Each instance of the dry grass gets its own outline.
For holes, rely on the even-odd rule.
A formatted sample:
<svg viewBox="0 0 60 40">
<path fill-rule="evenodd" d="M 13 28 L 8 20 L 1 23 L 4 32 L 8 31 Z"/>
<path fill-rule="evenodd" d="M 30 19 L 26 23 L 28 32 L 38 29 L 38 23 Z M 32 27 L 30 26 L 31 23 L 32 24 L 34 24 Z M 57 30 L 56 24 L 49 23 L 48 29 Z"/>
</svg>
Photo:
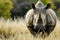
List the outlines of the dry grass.
<svg viewBox="0 0 60 40">
<path fill-rule="evenodd" d="M 40 37 L 34 38 L 30 33 L 25 24 L 25 21 L 22 19 L 18 20 L 14 20 L 14 21 L 8 19 L 7 21 L 3 19 L 0 19 L 0 40 L 60 40 L 60 21 L 58 21 L 54 31 L 51 33 L 49 37 L 47 37 L 44 39 Z"/>
</svg>

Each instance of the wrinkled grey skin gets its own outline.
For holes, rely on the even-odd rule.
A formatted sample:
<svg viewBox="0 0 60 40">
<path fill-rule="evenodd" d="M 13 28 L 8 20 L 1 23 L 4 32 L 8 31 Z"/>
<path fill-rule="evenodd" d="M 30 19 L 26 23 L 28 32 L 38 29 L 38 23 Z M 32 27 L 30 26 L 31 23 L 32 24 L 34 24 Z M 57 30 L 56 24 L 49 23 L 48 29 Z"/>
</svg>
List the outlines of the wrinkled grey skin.
<svg viewBox="0 0 60 40">
<path fill-rule="evenodd" d="M 42 32 L 42 36 L 45 34 L 43 33 L 47 33 L 48 36 L 54 29 L 56 25 L 56 18 L 57 20 L 56 13 L 51 9 L 50 8 L 48 3 L 47 5 L 49 6 L 44 6 L 44 4 L 43 3 L 38 1 L 35 6 L 33 3 L 32 5 L 32 9 L 28 11 L 25 18 L 26 20 L 27 26 L 32 34 L 35 35 L 41 32 Z"/>
</svg>

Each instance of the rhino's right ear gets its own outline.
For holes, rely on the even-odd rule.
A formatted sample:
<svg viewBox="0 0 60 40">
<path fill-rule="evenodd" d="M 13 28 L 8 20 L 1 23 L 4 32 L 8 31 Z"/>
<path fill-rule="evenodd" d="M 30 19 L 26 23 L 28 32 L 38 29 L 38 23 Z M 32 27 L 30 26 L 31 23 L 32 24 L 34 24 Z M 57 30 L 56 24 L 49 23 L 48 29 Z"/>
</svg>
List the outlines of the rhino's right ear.
<svg viewBox="0 0 60 40">
<path fill-rule="evenodd" d="M 33 3 L 31 3 L 33 9 L 35 9 L 35 4 Z"/>
<path fill-rule="evenodd" d="M 47 9 L 51 8 L 51 3 L 48 3 L 46 7 L 44 8 Z"/>
</svg>

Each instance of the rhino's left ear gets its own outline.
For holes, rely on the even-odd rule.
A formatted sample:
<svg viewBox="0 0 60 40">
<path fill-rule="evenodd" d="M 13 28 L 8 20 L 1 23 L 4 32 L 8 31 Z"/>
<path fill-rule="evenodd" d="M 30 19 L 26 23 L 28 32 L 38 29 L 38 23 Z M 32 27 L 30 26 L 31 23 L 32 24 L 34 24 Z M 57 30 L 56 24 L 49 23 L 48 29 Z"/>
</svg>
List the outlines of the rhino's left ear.
<svg viewBox="0 0 60 40">
<path fill-rule="evenodd" d="M 51 8 L 51 3 L 48 3 L 46 7 L 44 8 L 47 9 Z"/>
<path fill-rule="evenodd" d="M 35 4 L 33 3 L 31 3 L 33 9 L 35 9 Z"/>
</svg>

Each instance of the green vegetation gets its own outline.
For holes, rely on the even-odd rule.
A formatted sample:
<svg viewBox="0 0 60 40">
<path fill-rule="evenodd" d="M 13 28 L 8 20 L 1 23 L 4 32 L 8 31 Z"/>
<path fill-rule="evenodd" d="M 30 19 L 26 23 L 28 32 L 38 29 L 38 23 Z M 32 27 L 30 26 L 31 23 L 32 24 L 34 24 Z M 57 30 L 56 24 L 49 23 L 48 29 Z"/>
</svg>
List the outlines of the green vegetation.
<svg viewBox="0 0 60 40">
<path fill-rule="evenodd" d="M 33 2 L 33 3 L 36 3 L 38 0 L 0 0 L 0 17 L 4 17 L 6 19 L 10 17 L 11 13 L 10 12 L 13 7 L 12 5 L 14 4 L 15 5 L 17 1 L 24 1 L 25 2 L 25 1 L 29 1 L 27 3 L 32 3 Z M 60 0 L 55 0 L 53 1 L 53 0 L 41 0 L 46 6 L 48 3 L 51 3 L 51 8 L 54 9 L 54 10 L 57 9 L 56 13 L 57 13 L 57 16 L 59 16 L 60 17 L 60 9 L 59 8 L 60 8 L 60 5 L 59 4 L 60 4 Z M 24 15 L 27 10 L 31 8 L 28 7 L 29 8 L 23 6 L 23 8 L 21 10 L 19 9 L 17 10 L 17 13 L 16 13 L 16 10 L 15 13 L 17 14 L 18 13 L 18 10 L 19 10 L 20 13 L 21 15 Z M 20 5 L 19 3 L 17 4 L 18 5 L 18 4 Z M 54 4 L 55 1 L 55 4 Z M 19 7 L 21 7 L 19 6 Z M 56 6 L 58 6 L 56 7 Z M 23 4 L 22 5 L 23 5 Z M 24 4 L 25 5 L 25 4 Z M 55 5 L 56 4 L 56 5 Z M 14 9 L 15 10 L 15 9 Z M 23 14 L 22 13 L 23 13 Z"/>
<path fill-rule="evenodd" d="M 4 17 L 5 19 L 9 18 L 10 14 L 10 11 L 12 7 L 12 2 L 9 0 L 0 0 L 0 17 Z"/>
<path fill-rule="evenodd" d="M 28 0 L 26 1 L 35 3 L 39 0 Z"/>
<path fill-rule="evenodd" d="M 60 8 L 57 12 L 57 16 L 60 17 Z"/>
</svg>

